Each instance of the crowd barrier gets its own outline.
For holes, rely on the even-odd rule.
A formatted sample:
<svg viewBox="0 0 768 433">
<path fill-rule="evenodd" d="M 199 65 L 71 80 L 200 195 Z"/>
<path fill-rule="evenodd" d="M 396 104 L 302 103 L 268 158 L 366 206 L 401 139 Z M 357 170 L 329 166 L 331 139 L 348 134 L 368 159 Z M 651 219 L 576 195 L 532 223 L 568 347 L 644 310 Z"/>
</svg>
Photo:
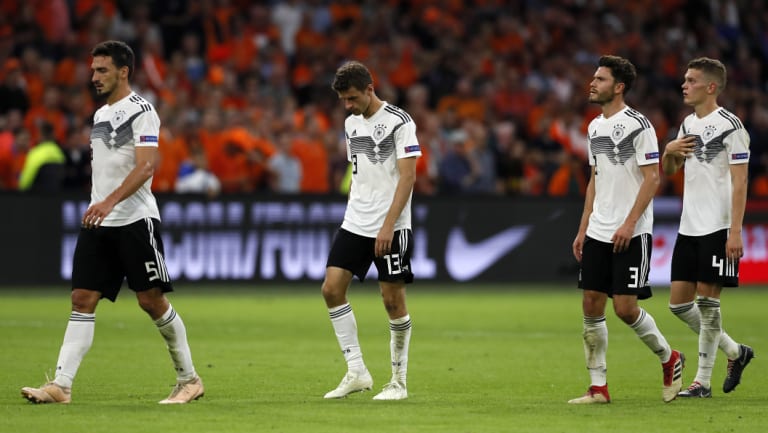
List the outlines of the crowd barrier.
<svg viewBox="0 0 768 433">
<path fill-rule="evenodd" d="M 172 279 L 181 282 L 310 282 L 322 280 L 329 246 L 342 220 L 346 203 L 343 196 L 229 196 L 210 200 L 198 196 L 159 195 L 158 200 L 161 212 L 166 265 Z M 522 199 L 495 197 L 454 197 L 437 198 L 415 197 L 413 205 L 414 246 L 412 264 L 418 282 L 546 282 L 575 284 L 579 267 L 571 253 L 571 245 L 578 226 L 583 206 L 582 200 Z M 4 230 L 2 253 L 3 274 L 0 287 L 64 284 L 70 279 L 72 255 L 80 227 L 80 219 L 89 202 L 86 196 L 31 196 L 8 194 L 0 196 L 0 226 Z M 745 256 L 741 263 L 741 281 L 745 284 L 768 284 L 768 207 L 763 203 L 750 203 L 744 228 Z M 670 260 L 680 211 L 680 200 L 658 197 L 655 201 L 655 220 L 651 280 L 652 285 L 668 285 Z M 368 278 L 375 278 L 374 267 Z"/>
</svg>

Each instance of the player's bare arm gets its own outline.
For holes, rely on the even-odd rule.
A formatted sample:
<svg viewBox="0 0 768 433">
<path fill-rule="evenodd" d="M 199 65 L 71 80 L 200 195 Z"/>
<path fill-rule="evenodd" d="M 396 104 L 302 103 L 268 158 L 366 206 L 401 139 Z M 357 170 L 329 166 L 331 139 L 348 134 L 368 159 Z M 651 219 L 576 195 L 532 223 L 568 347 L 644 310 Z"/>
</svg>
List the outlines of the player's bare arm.
<svg viewBox="0 0 768 433">
<path fill-rule="evenodd" d="M 394 224 L 407 204 L 412 192 L 416 178 L 416 157 L 409 157 L 397 159 L 397 165 L 400 176 L 391 205 L 376 239 L 375 248 L 375 255 L 379 257 L 383 256 L 390 252 L 392 241 L 394 234 Z"/>
<path fill-rule="evenodd" d="M 628 249 L 630 241 L 632 239 L 637 222 L 644 212 L 657 192 L 660 182 L 657 163 L 639 166 L 643 176 L 643 180 L 632 208 L 625 220 L 615 233 L 611 239 L 614 245 L 614 253 L 622 252 Z"/>
<path fill-rule="evenodd" d="M 590 215 L 592 213 L 595 194 L 595 167 L 591 167 L 591 174 L 586 191 L 584 208 L 577 234 L 572 246 L 572 250 L 575 258 L 581 263 L 582 257 L 582 252 Z"/>
<path fill-rule="evenodd" d="M 730 166 L 730 171 L 733 190 L 732 195 L 731 225 L 728 238 L 726 244 L 726 253 L 728 258 L 735 259 L 740 259 L 743 255 L 742 227 L 746 204 L 748 171 L 748 164 L 735 164 Z"/>
<path fill-rule="evenodd" d="M 112 210 L 117 204 L 134 194 L 146 181 L 152 177 L 158 162 L 158 147 L 146 146 L 144 147 L 136 147 L 135 153 L 136 161 L 136 165 L 124 180 L 119 187 L 114 190 L 107 198 L 100 202 L 94 204 L 87 209 L 83 216 L 82 225 L 87 228 L 92 228 L 99 227 L 104 219 Z"/>
</svg>

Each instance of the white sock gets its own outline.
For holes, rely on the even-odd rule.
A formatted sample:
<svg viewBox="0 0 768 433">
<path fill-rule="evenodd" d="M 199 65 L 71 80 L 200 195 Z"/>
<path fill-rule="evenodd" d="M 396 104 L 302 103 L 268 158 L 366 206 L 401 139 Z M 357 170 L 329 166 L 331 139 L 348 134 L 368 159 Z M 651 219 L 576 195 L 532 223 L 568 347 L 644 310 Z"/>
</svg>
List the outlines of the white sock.
<svg viewBox="0 0 768 433">
<path fill-rule="evenodd" d="M 161 318 L 155 321 L 156 326 L 166 342 L 168 350 L 175 368 L 178 382 L 187 381 L 193 379 L 196 375 L 191 355 L 191 351 L 188 344 L 185 326 L 181 318 L 175 311 L 170 304 L 168 310 L 163 314 Z"/>
<path fill-rule="evenodd" d="M 681 304 L 670 304 L 669 308 L 675 315 L 688 325 L 688 327 L 698 335 L 700 331 L 700 310 L 694 301 Z M 739 344 L 736 342 L 723 330 L 720 336 L 718 346 L 726 355 L 730 359 L 737 359 L 740 353 Z"/>
<path fill-rule="evenodd" d="M 640 307 L 640 314 L 637 320 L 630 326 L 644 343 L 658 356 L 662 363 L 666 363 L 670 359 L 672 351 L 668 343 L 658 328 L 653 317 Z"/>
<path fill-rule="evenodd" d="M 348 303 L 328 309 L 330 318 L 340 347 L 348 366 L 348 371 L 362 371 L 366 370 L 358 338 L 357 327 L 356 320 L 350 304 Z"/>
<path fill-rule="evenodd" d="M 608 344 L 608 330 L 605 316 L 595 317 L 587 317 L 585 316 L 583 320 L 583 340 L 586 362 L 591 381 L 591 385 L 596 386 L 604 386 L 607 382 L 607 369 L 606 356 Z"/>
<path fill-rule="evenodd" d="M 716 355 L 718 340 L 721 334 L 720 300 L 716 298 L 698 296 L 696 300 L 700 313 L 701 329 L 699 335 L 699 353 L 698 368 L 695 380 L 706 388 L 710 388 L 711 377 Z"/>
<path fill-rule="evenodd" d="M 390 343 L 392 370 L 392 378 L 404 385 L 406 384 L 408 357 L 409 345 L 411 334 L 411 322 L 409 314 L 396 319 L 390 319 L 390 328 L 391 338 Z"/>
<path fill-rule="evenodd" d="M 65 333 L 58 359 L 54 382 L 60 386 L 67 388 L 71 388 L 78 369 L 84 357 L 89 350 L 93 342 L 95 327 L 95 313 L 81 313 L 72 311 Z"/>
</svg>

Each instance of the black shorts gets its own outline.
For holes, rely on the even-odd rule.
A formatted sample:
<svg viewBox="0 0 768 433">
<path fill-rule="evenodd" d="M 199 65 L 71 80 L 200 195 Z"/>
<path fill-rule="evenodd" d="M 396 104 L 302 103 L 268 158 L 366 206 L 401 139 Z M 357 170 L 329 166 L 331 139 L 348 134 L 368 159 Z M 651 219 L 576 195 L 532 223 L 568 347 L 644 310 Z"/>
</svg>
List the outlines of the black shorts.
<svg viewBox="0 0 768 433">
<path fill-rule="evenodd" d="M 586 236 L 583 248 L 581 266 L 578 284 L 578 288 L 604 292 L 611 298 L 614 294 L 621 295 L 635 295 L 640 299 L 647 299 L 653 295 L 648 280 L 652 247 L 652 236 L 648 234 L 642 234 L 632 238 L 626 251 L 619 253 L 613 253 L 613 243 L 606 243 Z"/>
<path fill-rule="evenodd" d="M 731 260 L 726 257 L 726 245 L 728 234 L 728 229 L 724 229 L 704 236 L 690 236 L 678 234 L 674 248 L 671 266 L 671 281 L 718 283 L 723 287 L 738 287 L 738 260 Z"/>
<path fill-rule="evenodd" d="M 123 280 L 127 279 L 129 288 L 138 292 L 158 287 L 164 292 L 173 291 L 165 264 L 162 240 L 159 231 L 159 220 L 146 218 L 125 226 L 115 227 L 81 228 L 74 253 L 72 277 L 72 287 L 98 291 L 105 298 L 115 301 L 122 285 Z"/>
<path fill-rule="evenodd" d="M 410 260 L 412 251 L 412 231 L 407 229 L 394 231 L 391 253 L 381 257 L 375 257 L 375 239 L 358 235 L 343 229 L 339 229 L 334 239 L 328 256 L 327 267 L 333 266 L 348 270 L 363 282 L 372 262 L 376 265 L 379 281 L 413 283 L 413 276 Z"/>
</svg>

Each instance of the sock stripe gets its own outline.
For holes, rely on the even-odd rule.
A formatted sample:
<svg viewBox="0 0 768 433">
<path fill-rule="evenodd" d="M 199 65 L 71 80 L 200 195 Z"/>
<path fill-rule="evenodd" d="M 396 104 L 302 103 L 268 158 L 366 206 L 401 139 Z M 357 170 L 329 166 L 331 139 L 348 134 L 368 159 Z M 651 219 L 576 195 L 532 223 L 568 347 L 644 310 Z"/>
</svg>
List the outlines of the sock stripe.
<svg viewBox="0 0 768 433">
<path fill-rule="evenodd" d="M 329 311 L 329 315 L 331 320 L 340 318 L 352 312 L 351 304 L 347 304 L 342 306 L 337 310 L 333 311 Z"/>
<path fill-rule="evenodd" d="M 584 325 L 597 325 L 601 323 L 606 321 L 605 315 L 598 317 L 590 317 L 584 316 L 583 321 Z"/>
<path fill-rule="evenodd" d="M 170 323 L 176 318 L 177 314 L 174 309 L 171 309 L 170 313 L 167 319 L 164 320 L 156 324 L 158 328 L 163 327 Z"/>
<path fill-rule="evenodd" d="M 95 314 L 83 313 L 75 312 L 73 311 L 70 316 L 70 321 L 77 322 L 95 322 Z"/>
<path fill-rule="evenodd" d="M 390 322 L 390 330 L 395 331 L 403 331 L 407 330 L 411 328 L 411 322 L 412 321 L 408 320 L 406 322 L 399 324 L 397 324 Z"/>
<path fill-rule="evenodd" d="M 715 298 L 700 297 L 696 299 L 696 302 L 700 308 L 704 307 L 705 308 L 709 307 L 710 308 L 718 308 L 720 307 L 720 303 L 719 299 Z"/>
<path fill-rule="evenodd" d="M 694 306 L 694 302 L 692 301 L 687 303 L 681 304 L 670 304 L 669 308 L 672 313 L 677 315 L 685 313 L 691 310 Z"/>
<path fill-rule="evenodd" d="M 633 329 L 637 329 L 639 326 L 644 320 L 647 314 L 645 310 L 641 308 L 640 309 L 640 313 L 637 320 L 631 325 L 630 325 Z"/>
</svg>

